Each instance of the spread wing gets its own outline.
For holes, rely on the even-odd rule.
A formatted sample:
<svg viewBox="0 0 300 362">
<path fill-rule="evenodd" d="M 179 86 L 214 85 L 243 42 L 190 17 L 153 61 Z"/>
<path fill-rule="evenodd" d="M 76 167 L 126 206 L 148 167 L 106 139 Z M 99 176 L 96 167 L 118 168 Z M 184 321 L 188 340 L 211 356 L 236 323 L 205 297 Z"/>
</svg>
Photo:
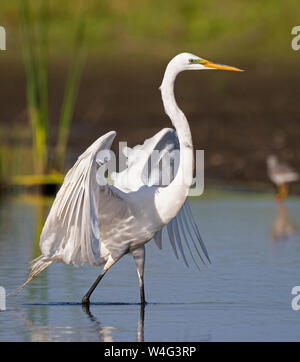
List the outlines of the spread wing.
<svg viewBox="0 0 300 362">
<path fill-rule="evenodd" d="M 143 145 L 138 145 L 131 149 L 126 148 L 126 156 L 128 157 L 127 168 L 121 172 L 113 174 L 114 184 L 119 188 L 125 192 L 134 191 L 145 185 L 150 186 L 166 186 L 173 180 L 178 168 L 179 162 L 179 152 L 180 150 L 178 138 L 174 129 L 165 128 L 151 138 L 146 140 Z M 185 263 L 188 267 L 188 261 L 185 255 L 186 248 L 193 261 L 199 269 L 197 259 L 205 264 L 205 258 L 210 262 L 207 250 L 202 239 L 197 225 L 193 216 L 187 199 L 182 208 L 175 218 L 166 225 L 167 235 L 177 258 L 178 258 L 177 247 Z M 163 233 L 160 229 L 153 238 L 159 249 L 162 249 Z"/>
<path fill-rule="evenodd" d="M 109 198 L 115 198 L 121 201 L 119 196 L 115 196 L 115 188 L 104 180 L 100 186 L 97 177 L 98 167 L 109 161 L 105 152 L 108 152 L 115 137 L 116 133 L 113 131 L 104 135 L 98 139 L 79 157 L 77 161 L 67 174 L 61 187 L 56 197 L 42 231 L 40 242 L 40 247 L 43 255 L 49 257 L 79 266 L 85 263 L 96 265 L 100 263 L 100 258 L 99 241 L 101 234 L 101 227 L 99 224 L 99 204 L 105 210 L 105 203 L 109 202 Z M 107 194 L 101 199 L 104 192 Z"/>
<path fill-rule="evenodd" d="M 127 168 L 120 172 L 116 172 L 111 175 L 115 186 L 125 192 L 137 191 L 139 189 L 144 186 L 163 186 L 162 168 L 163 166 L 163 161 L 168 161 L 167 158 L 171 157 L 171 161 L 175 159 L 174 152 L 179 151 L 179 143 L 174 129 L 165 128 L 149 139 L 145 140 L 144 145 L 137 145 L 132 148 L 127 147 L 123 152 L 127 158 Z M 173 172 L 174 166 L 168 172 Z M 173 177 L 171 175 L 169 182 Z"/>
</svg>

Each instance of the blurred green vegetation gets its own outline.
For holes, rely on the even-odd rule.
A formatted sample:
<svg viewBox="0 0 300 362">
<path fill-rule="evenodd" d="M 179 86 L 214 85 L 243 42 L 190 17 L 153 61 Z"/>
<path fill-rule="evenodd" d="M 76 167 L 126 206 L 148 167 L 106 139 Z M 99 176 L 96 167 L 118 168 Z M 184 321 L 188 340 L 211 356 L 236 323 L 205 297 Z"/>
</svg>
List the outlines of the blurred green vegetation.
<svg viewBox="0 0 300 362">
<path fill-rule="evenodd" d="M 50 0 L 46 0 L 35 2 L 35 6 L 32 6 L 33 2 L 25 0 L 19 0 L 19 11 L 21 19 L 22 29 L 22 43 L 26 82 L 27 101 L 32 131 L 33 145 L 33 155 L 35 170 L 36 173 L 43 174 L 49 171 L 48 145 L 49 131 L 48 119 L 49 117 L 48 95 L 49 51 L 49 34 L 51 26 L 50 13 Z M 63 170 L 70 125 L 72 117 L 82 69 L 84 54 L 85 28 L 85 11 L 74 20 L 75 30 L 72 42 L 73 46 L 70 66 L 65 88 L 58 130 L 58 137 L 56 149 L 56 156 L 55 165 L 59 170 Z M 39 3 L 38 8 L 36 4 Z"/>
<path fill-rule="evenodd" d="M 21 174 L 25 174 L 29 172 L 33 172 L 33 167 L 32 148 L 30 144 L 30 132 L 28 132 L 28 129 L 24 129 L 16 126 L 12 128 L 7 128 L 1 127 L 0 130 L 0 187 L 9 184 L 15 175 Z"/>
<path fill-rule="evenodd" d="M 142 68 L 146 61 L 161 64 L 179 52 L 188 51 L 207 58 L 229 63 L 231 59 L 239 59 L 246 65 L 253 60 L 265 64 L 294 61 L 298 62 L 297 53 L 291 49 L 291 29 L 299 23 L 300 0 L 230 0 L 224 1 L 216 0 L 67 0 L 1 0 L 0 11 L 0 24 L 6 28 L 7 42 L 7 51 L 1 53 L 0 65 L 9 72 L 14 72 L 14 66 L 23 63 L 26 77 L 27 113 L 32 130 L 16 127 L 5 129 L 1 126 L 0 131 L 1 144 L 0 151 L 0 183 L 15 179 L 17 183 L 54 182 L 62 176 L 52 171 L 53 167 L 63 173 L 68 140 L 83 63 L 84 56 L 88 54 L 89 60 L 97 60 L 93 64 L 98 67 L 99 61 L 110 65 L 110 70 L 116 66 L 126 68 L 126 62 L 131 62 L 136 67 Z M 53 145 L 53 154 L 49 155 L 49 142 L 50 132 L 54 127 L 50 115 L 51 111 L 48 96 L 50 79 L 49 65 L 53 73 L 57 72 L 60 63 L 67 72 L 65 85 L 58 118 L 57 131 Z M 35 173 L 32 179 L 16 177 Z M 42 180 L 38 177 L 46 173 L 47 177 Z"/>
<path fill-rule="evenodd" d="M 137 56 L 168 57 L 179 51 L 190 51 L 211 56 L 224 54 L 225 50 L 232 57 L 256 57 L 258 53 L 265 56 L 270 55 L 284 57 L 294 54 L 290 50 L 291 28 L 299 23 L 299 15 L 300 5 L 299 0 L 250 0 L 229 0 L 225 1 L 217 0 L 129 0 L 78 0 L 66 1 L 50 0 L 49 20 L 50 26 L 49 35 L 52 55 L 64 57 L 68 51 L 74 35 L 74 20 L 84 7 L 87 12 L 87 39 L 91 55 L 104 57 Z M 0 21 L 7 29 L 9 50 L 13 47 L 17 51 L 19 44 L 18 26 L 19 16 L 17 9 L 19 0 L 1 0 Z M 28 1 L 38 13 L 39 0 Z"/>
<path fill-rule="evenodd" d="M 0 174 L 2 182 L 25 185 L 39 185 L 56 184 L 62 182 L 62 176 L 57 170 L 63 172 L 68 137 L 82 70 L 84 55 L 85 25 L 85 9 L 80 13 L 74 21 L 74 33 L 72 41 L 73 46 L 71 59 L 63 97 L 56 144 L 56 157 L 51 157 L 55 161 L 50 164 L 48 154 L 48 146 L 50 134 L 49 115 L 49 36 L 51 25 L 51 15 L 50 0 L 31 1 L 19 0 L 17 9 L 21 26 L 22 51 L 26 84 L 26 89 L 28 117 L 31 125 L 32 147 L 32 155 L 33 167 L 27 168 L 24 175 L 18 175 L 23 169 L 18 167 L 16 172 L 7 169 L 7 159 L 14 167 L 17 163 L 14 157 L 7 157 L 7 154 L 20 154 L 20 148 L 13 145 L 0 145 Z M 31 171 L 35 175 L 27 175 Z M 57 168 L 52 170 L 53 166 Z"/>
</svg>

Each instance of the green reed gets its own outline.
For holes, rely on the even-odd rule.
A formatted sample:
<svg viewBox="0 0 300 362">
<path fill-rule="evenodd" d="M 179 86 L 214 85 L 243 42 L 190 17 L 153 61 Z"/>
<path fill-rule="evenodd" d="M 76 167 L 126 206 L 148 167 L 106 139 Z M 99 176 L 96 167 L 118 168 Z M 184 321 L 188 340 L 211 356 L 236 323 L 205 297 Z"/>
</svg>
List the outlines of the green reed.
<svg viewBox="0 0 300 362">
<path fill-rule="evenodd" d="M 66 149 L 70 130 L 71 122 L 74 110 L 75 102 L 78 91 L 82 70 L 84 60 L 85 50 L 84 43 L 85 17 L 83 14 L 76 26 L 74 43 L 73 46 L 73 54 L 65 89 L 62 108 L 60 118 L 58 132 L 58 138 L 56 148 L 56 167 L 61 170 L 63 168 L 66 155 Z"/>
<path fill-rule="evenodd" d="M 49 74 L 49 33 L 51 25 L 51 12 L 49 0 L 40 0 L 37 7 L 33 7 L 29 0 L 20 0 L 20 10 L 23 41 L 22 40 L 26 82 L 26 91 L 29 117 L 32 131 L 32 152 L 34 164 L 34 171 L 38 174 L 44 174 L 48 172 L 50 168 L 48 154 L 49 132 L 49 101 L 48 90 L 49 86 L 48 82 Z M 58 131 L 55 166 L 59 168 L 59 171 L 63 171 L 64 162 L 68 137 L 81 75 L 83 66 L 84 42 L 84 32 L 85 24 L 84 17 L 81 12 L 79 19 L 75 20 L 75 38 L 72 53 L 72 59 L 67 78 L 62 106 Z"/>
</svg>

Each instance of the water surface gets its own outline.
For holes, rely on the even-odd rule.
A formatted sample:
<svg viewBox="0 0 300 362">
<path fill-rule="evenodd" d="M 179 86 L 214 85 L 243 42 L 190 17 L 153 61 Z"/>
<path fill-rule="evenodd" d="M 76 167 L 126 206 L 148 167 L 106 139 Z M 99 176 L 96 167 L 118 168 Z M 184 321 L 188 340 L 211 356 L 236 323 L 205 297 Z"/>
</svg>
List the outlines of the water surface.
<svg viewBox="0 0 300 362">
<path fill-rule="evenodd" d="M 299 260 L 300 256 L 300 237 L 296 226 L 300 224 L 300 200 L 291 198 L 284 213 L 277 209 L 271 197 L 258 197 L 254 194 L 230 194 L 223 196 L 192 199 L 191 205 L 213 263 L 199 271 L 192 265 L 187 269 L 182 260 L 177 260 L 167 242 L 163 243 L 163 250 L 159 251 L 154 242 L 147 243 L 145 281 L 147 303 L 143 314 L 139 305 L 139 287 L 134 262 L 130 256 L 125 257 L 111 269 L 101 282 L 91 298 L 92 303 L 89 310 L 81 309 L 80 300 L 99 273 L 98 268 L 87 266 L 81 268 L 55 263 L 30 283 L 18 297 L 7 296 L 7 310 L 0 313 L 0 341 L 224 341 L 300 341 L 300 311 L 292 311 L 291 304 L 293 287 L 300 284 Z M 51 200 L 47 202 L 29 199 L 23 200 L 4 200 L 0 205 L 0 283 L 8 292 L 12 292 L 27 278 L 28 262 L 40 254 L 37 239 Z"/>
</svg>

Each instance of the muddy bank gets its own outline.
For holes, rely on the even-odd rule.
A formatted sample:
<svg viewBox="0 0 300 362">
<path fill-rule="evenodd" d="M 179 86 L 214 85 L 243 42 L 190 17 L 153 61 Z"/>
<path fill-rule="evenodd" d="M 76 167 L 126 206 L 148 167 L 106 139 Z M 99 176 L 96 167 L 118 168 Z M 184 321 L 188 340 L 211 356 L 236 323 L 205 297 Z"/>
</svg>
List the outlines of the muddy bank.
<svg viewBox="0 0 300 362">
<path fill-rule="evenodd" d="M 179 104 L 186 114 L 191 126 L 195 149 L 205 149 L 205 173 L 207 182 L 251 183 L 268 184 L 265 162 L 267 155 L 274 153 L 300 170 L 300 132 L 299 101 L 300 75 L 295 65 L 287 67 L 280 64 L 261 63 L 257 64 L 238 64 L 233 64 L 248 70 L 243 73 L 213 71 L 185 72 L 179 76 L 176 85 L 176 96 Z M 69 144 L 69 163 L 96 138 L 109 130 L 116 130 L 118 134 L 115 143 L 127 140 L 129 147 L 142 142 L 164 127 L 171 127 L 169 120 L 164 114 L 158 88 L 163 75 L 165 64 L 157 64 L 150 67 L 139 63 L 137 68 L 133 61 L 130 65 L 120 64 L 95 64 L 90 62 L 86 64 L 75 111 Z M 11 127 L 18 125 L 28 129 L 25 96 L 25 83 L 22 65 L 2 65 L 0 93 L 0 117 L 1 127 Z M 52 144 L 54 143 L 56 126 L 61 105 L 66 68 L 60 65 L 51 66 L 50 85 L 50 109 Z M 296 184 L 292 189 L 300 193 L 300 188 Z"/>
</svg>

